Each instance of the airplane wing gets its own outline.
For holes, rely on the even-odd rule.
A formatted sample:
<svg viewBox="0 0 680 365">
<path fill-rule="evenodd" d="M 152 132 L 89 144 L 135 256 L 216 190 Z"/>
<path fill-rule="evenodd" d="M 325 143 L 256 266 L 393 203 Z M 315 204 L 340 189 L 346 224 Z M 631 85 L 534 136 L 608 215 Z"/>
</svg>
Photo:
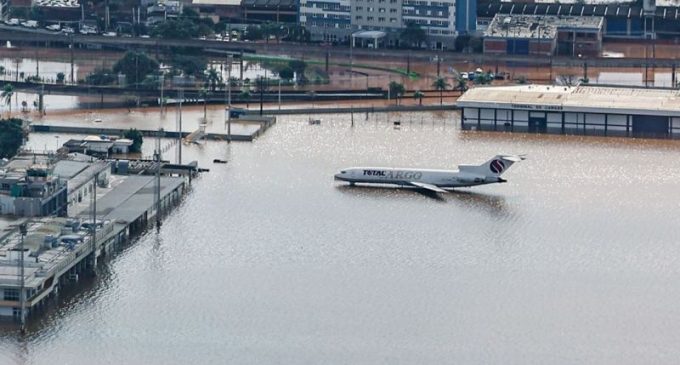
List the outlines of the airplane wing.
<svg viewBox="0 0 680 365">
<path fill-rule="evenodd" d="M 409 184 L 413 186 L 431 191 L 438 193 L 447 193 L 449 192 L 445 190 L 438 187 L 434 185 L 425 183 L 417 182 L 409 182 Z"/>
</svg>

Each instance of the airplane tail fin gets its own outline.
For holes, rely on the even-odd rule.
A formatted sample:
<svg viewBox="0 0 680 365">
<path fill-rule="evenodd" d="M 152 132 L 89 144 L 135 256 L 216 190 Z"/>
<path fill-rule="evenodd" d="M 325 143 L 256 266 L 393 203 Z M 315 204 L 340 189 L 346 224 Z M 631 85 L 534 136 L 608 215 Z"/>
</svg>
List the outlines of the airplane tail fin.
<svg viewBox="0 0 680 365">
<path fill-rule="evenodd" d="M 481 165 L 476 166 L 464 165 L 458 167 L 462 171 L 467 171 L 489 177 L 496 177 L 500 179 L 500 176 L 515 163 L 526 159 L 525 155 L 507 155 L 497 155 L 488 161 Z"/>
</svg>

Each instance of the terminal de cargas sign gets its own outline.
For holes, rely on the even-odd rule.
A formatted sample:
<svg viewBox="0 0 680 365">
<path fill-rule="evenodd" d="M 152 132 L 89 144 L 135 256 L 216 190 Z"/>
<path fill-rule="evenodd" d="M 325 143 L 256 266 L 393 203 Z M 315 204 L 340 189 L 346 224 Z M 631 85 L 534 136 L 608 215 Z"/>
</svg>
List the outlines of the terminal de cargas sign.
<svg viewBox="0 0 680 365">
<path fill-rule="evenodd" d="M 536 110 L 555 111 L 562 111 L 563 109 L 564 108 L 560 105 L 543 105 L 521 104 L 514 104 L 514 103 L 510 105 L 514 109 Z"/>
</svg>

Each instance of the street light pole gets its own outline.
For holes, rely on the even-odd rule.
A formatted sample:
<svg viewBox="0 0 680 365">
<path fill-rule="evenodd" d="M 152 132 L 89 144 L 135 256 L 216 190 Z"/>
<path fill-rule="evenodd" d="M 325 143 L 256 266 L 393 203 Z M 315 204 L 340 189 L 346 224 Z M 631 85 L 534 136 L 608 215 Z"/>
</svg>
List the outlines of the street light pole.
<svg viewBox="0 0 680 365">
<path fill-rule="evenodd" d="M 26 317 L 25 313 L 26 309 L 25 286 L 24 249 L 24 238 L 27 233 L 27 227 L 25 222 L 20 225 L 20 258 L 19 266 L 20 264 L 20 289 L 19 293 L 20 305 L 20 320 L 21 332 L 24 333 L 25 331 L 25 323 Z"/>
<path fill-rule="evenodd" d="M 228 58 L 228 62 L 227 93 L 227 108 L 228 108 L 226 116 L 226 121 L 228 130 L 227 131 L 227 140 L 229 144 L 231 141 L 231 123 L 230 119 L 231 111 L 231 73 L 233 60 L 233 56 L 229 54 Z"/>
</svg>

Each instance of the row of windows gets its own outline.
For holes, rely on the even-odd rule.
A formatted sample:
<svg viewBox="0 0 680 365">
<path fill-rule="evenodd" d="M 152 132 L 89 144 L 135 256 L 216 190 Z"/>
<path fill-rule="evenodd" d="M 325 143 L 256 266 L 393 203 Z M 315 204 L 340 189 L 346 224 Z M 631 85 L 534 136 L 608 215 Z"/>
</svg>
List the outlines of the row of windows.
<svg viewBox="0 0 680 365">
<path fill-rule="evenodd" d="M 302 6 L 305 7 L 310 8 L 314 8 L 326 10 L 335 11 L 349 12 L 351 8 L 348 6 L 343 6 L 339 4 L 325 3 L 312 3 L 311 6 Z"/>
<path fill-rule="evenodd" d="M 424 15 L 431 16 L 435 16 L 444 17 L 449 16 L 443 11 L 438 11 L 434 12 L 430 10 L 424 11 L 419 10 L 421 9 L 406 9 L 403 11 L 404 15 L 417 15 L 426 16 Z"/>
<path fill-rule="evenodd" d="M 366 11 L 370 12 L 374 12 L 376 8 L 372 7 L 366 7 Z M 356 6 L 355 9 L 357 11 L 363 11 L 365 7 L 361 6 Z M 385 8 L 378 8 L 378 12 L 381 13 L 385 13 L 387 9 Z M 395 8 L 390 8 L 390 13 L 397 13 L 397 9 Z"/>
<path fill-rule="evenodd" d="M 366 19 L 367 22 L 375 21 L 375 17 L 373 16 L 367 16 Z M 357 21 L 359 21 L 363 20 L 363 16 L 359 15 L 355 17 L 356 22 Z M 384 17 L 378 17 L 378 22 L 386 22 L 386 18 Z M 397 18 L 389 18 L 389 22 L 391 23 L 395 23 L 397 22 Z"/>
<path fill-rule="evenodd" d="M 404 21 L 406 21 L 412 23 L 413 23 L 424 26 L 430 25 L 433 26 L 437 26 L 448 27 L 450 24 L 450 22 L 446 21 L 433 20 L 421 19 L 408 19 Z"/>
<path fill-rule="evenodd" d="M 454 3 L 439 2 L 433 1 L 431 2 L 419 0 L 415 1 L 411 0 L 407 0 L 402 4 L 405 6 L 434 6 L 445 7 L 454 6 Z"/>
<path fill-rule="evenodd" d="M 303 24 L 304 26 L 317 27 L 327 28 L 346 29 L 351 29 L 351 24 L 340 24 L 334 23 L 336 24 L 325 22 L 310 21 Z"/>
<path fill-rule="evenodd" d="M 385 3 L 389 1 L 390 4 L 397 4 L 398 2 L 398 0 L 377 0 L 378 3 Z M 377 1 L 375 0 L 365 0 L 366 2 L 367 3 L 372 3 Z M 364 0 L 356 0 L 357 3 L 360 3 L 364 1 Z"/>
<path fill-rule="evenodd" d="M 350 16 L 349 15 L 341 14 L 325 14 L 311 13 L 303 12 L 300 16 L 305 16 L 313 19 L 314 18 L 321 19 L 319 18 L 333 19 L 346 20 L 350 20 Z"/>
</svg>

